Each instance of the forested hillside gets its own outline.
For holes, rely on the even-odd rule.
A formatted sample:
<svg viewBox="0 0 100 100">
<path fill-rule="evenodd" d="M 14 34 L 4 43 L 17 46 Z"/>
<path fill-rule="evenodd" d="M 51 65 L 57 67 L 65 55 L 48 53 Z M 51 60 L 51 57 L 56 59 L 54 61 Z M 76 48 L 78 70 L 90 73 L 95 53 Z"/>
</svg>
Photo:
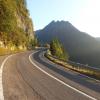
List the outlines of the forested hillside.
<svg viewBox="0 0 100 100">
<path fill-rule="evenodd" d="M 7 48 L 9 47 L 14 49 L 15 48 L 25 48 L 29 47 L 30 43 L 30 41 L 34 38 L 33 33 L 33 28 L 32 21 L 29 16 L 29 13 L 26 6 L 26 0 L 0 0 L 0 45 L 1 47 L 5 47 Z"/>
</svg>

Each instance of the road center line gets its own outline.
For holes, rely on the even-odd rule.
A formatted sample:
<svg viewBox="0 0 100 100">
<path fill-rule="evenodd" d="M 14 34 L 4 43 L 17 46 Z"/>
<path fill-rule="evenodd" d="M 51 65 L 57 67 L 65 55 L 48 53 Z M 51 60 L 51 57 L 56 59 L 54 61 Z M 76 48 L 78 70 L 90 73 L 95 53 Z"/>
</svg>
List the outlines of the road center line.
<svg viewBox="0 0 100 100">
<path fill-rule="evenodd" d="M 38 69 L 44 73 L 45 74 L 59 82 L 64 85 L 68 87 L 81 94 L 91 99 L 92 100 L 97 100 L 97 99 L 79 90 L 71 86 L 57 78 L 52 75 L 48 73 L 38 66 L 32 61 L 31 56 L 35 53 L 37 52 L 35 52 L 31 54 L 30 53 L 29 58 L 30 62 Z"/>
</svg>

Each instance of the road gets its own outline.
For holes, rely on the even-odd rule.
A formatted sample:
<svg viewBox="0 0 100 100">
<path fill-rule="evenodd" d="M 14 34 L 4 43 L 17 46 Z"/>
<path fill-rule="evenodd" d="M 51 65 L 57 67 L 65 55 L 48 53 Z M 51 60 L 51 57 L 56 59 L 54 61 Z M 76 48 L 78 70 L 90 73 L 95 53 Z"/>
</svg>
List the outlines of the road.
<svg viewBox="0 0 100 100">
<path fill-rule="evenodd" d="M 96 81 L 86 77 L 87 76 L 80 75 L 80 74 L 65 68 L 59 65 L 53 63 L 43 56 L 43 49 L 38 50 L 40 51 L 30 51 L 22 53 L 17 54 L 12 56 L 5 62 L 3 70 L 3 90 L 4 100 L 100 100 L 100 82 L 98 81 Z"/>
</svg>

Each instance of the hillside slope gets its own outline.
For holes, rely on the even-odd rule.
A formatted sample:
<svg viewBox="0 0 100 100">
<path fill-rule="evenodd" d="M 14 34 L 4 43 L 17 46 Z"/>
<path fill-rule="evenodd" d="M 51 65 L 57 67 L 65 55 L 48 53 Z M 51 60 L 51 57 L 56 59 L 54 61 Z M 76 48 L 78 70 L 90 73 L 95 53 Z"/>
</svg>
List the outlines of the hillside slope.
<svg viewBox="0 0 100 100">
<path fill-rule="evenodd" d="M 12 45 L 17 47 L 21 45 L 22 46 L 26 47 L 27 43 L 28 45 L 29 39 L 30 38 L 34 38 L 33 32 L 33 28 L 32 21 L 29 16 L 29 13 L 26 6 L 26 0 L 0 0 L 0 43 L 1 41 L 3 45 L 7 47 L 10 45 L 11 47 Z"/>
<path fill-rule="evenodd" d="M 94 67 L 97 66 L 99 67 L 100 63 L 100 42 L 98 41 L 94 38 L 87 34 L 88 33 L 81 32 L 77 29 L 70 23 L 65 21 L 56 21 L 58 22 L 52 21 L 51 23 L 47 25 L 44 29 L 36 31 L 36 35 L 39 40 L 42 44 L 45 43 L 50 43 L 50 41 L 56 37 L 61 41 L 64 47 L 68 52 L 70 56 L 70 60 L 81 63 L 86 64 L 88 64 Z"/>
<path fill-rule="evenodd" d="M 100 41 L 100 37 L 95 38 L 99 41 Z"/>
</svg>

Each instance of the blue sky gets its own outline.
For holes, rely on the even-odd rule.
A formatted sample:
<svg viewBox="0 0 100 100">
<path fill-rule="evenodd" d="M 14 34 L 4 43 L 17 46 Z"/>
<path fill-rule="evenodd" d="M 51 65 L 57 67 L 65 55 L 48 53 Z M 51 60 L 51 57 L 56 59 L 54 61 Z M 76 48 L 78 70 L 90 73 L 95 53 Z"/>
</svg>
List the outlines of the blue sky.
<svg viewBox="0 0 100 100">
<path fill-rule="evenodd" d="M 82 31 L 86 32 L 95 37 L 100 37 L 100 29 L 99 31 L 100 23 L 100 8 L 99 3 L 100 5 L 100 0 L 27 0 L 27 6 L 29 10 L 30 14 L 30 18 L 31 17 L 33 21 L 35 31 L 36 30 L 41 29 L 51 22 L 53 20 L 62 20 L 69 21 L 71 23 L 77 28 Z"/>
</svg>

